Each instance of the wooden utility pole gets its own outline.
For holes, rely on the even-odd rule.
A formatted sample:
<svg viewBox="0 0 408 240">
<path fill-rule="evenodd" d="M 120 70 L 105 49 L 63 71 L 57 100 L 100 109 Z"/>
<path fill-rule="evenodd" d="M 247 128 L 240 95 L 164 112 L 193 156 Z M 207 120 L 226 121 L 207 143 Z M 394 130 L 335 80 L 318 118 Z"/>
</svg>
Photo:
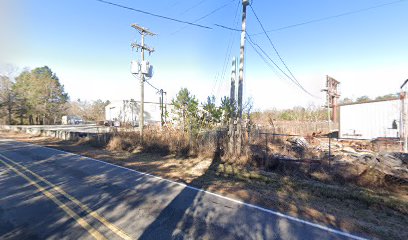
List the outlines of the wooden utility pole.
<svg viewBox="0 0 408 240">
<path fill-rule="evenodd" d="M 338 118 L 338 100 L 340 97 L 340 95 L 338 91 L 338 86 L 340 83 L 340 82 L 333 78 L 329 76 L 326 76 L 326 86 L 328 98 L 328 107 L 331 108 L 332 108 L 331 119 L 333 122 L 337 122 Z"/>
<path fill-rule="evenodd" d="M 231 81 L 230 96 L 230 106 L 232 107 L 231 111 L 232 110 L 230 118 L 229 129 L 229 139 L 230 137 L 229 144 L 229 154 L 231 155 L 235 155 L 235 125 L 234 127 L 236 119 L 235 108 L 235 94 L 236 68 L 236 58 L 234 57 L 232 61 Z"/>
<path fill-rule="evenodd" d="M 242 0 L 243 9 L 242 16 L 242 29 L 241 34 L 240 55 L 239 73 L 238 94 L 238 111 L 237 132 L 237 140 L 236 138 L 237 146 L 237 152 L 238 156 L 241 156 L 242 152 L 242 142 L 243 138 L 242 133 L 242 101 L 243 95 L 244 61 L 245 48 L 246 32 L 246 11 L 247 7 L 249 4 L 249 0 Z"/>
<path fill-rule="evenodd" d="M 407 153 L 408 151 L 408 130 L 407 123 L 408 125 L 407 112 L 407 94 L 405 90 L 404 94 L 403 105 L 404 112 L 403 116 L 403 120 L 404 132 L 403 130 L 404 136 L 404 152 Z"/>
<path fill-rule="evenodd" d="M 156 35 L 147 29 L 137 25 L 138 24 L 132 24 L 131 27 L 135 28 L 141 35 L 141 44 L 135 43 L 131 44 L 132 48 L 136 48 L 137 50 L 141 49 L 141 58 L 142 64 L 145 60 L 144 51 L 148 51 L 150 55 L 155 50 L 152 48 L 150 48 L 146 46 L 145 47 L 144 40 L 145 35 L 154 36 Z M 140 94 L 141 95 L 139 119 L 139 129 L 141 142 L 143 142 L 143 138 L 144 118 L 144 85 L 145 77 L 143 73 L 141 73 L 140 84 L 141 91 Z"/>
<path fill-rule="evenodd" d="M 401 102 L 401 123 L 403 123 L 399 125 L 403 125 L 400 127 L 402 134 L 401 132 L 401 137 L 403 141 L 403 150 L 406 154 L 408 151 L 408 126 L 407 128 L 408 121 L 407 116 L 408 118 L 407 109 L 407 93 L 406 89 L 408 81 L 408 79 L 406 80 L 405 80 L 401 87 L 401 92 L 400 96 Z"/>
<path fill-rule="evenodd" d="M 332 130 L 331 121 L 336 122 L 337 122 L 337 111 L 338 113 L 337 107 L 338 107 L 337 103 L 340 96 L 338 92 L 338 85 L 341 83 L 330 76 L 326 75 L 326 88 L 322 90 L 326 92 L 327 109 L 328 125 L 328 129 L 329 151 L 328 153 L 329 157 L 329 167 L 331 164 L 331 132 Z M 332 110 L 330 113 L 330 108 L 332 108 Z"/>
<path fill-rule="evenodd" d="M 402 140 L 403 144 L 403 149 L 401 149 L 405 152 L 407 152 L 406 129 L 406 113 L 405 108 L 406 96 L 406 92 L 402 91 L 401 92 L 400 96 L 401 102 L 401 122 L 400 126 L 401 131 L 400 138 Z"/>
<path fill-rule="evenodd" d="M 159 90 L 160 96 L 160 102 L 161 118 L 161 127 L 163 127 L 165 123 L 165 119 L 164 104 L 164 94 L 168 94 L 162 89 Z"/>
<path fill-rule="evenodd" d="M 328 87 L 327 96 L 327 104 L 328 128 L 328 135 L 329 147 L 328 152 L 329 168 L 331 165 L 331 128 L 330 109 L 330 105 L 331 97 L 329 92 L 330 92 L 329 88 Z M 333 110 L 334 112 L 334 109 Z"/>
</svg>

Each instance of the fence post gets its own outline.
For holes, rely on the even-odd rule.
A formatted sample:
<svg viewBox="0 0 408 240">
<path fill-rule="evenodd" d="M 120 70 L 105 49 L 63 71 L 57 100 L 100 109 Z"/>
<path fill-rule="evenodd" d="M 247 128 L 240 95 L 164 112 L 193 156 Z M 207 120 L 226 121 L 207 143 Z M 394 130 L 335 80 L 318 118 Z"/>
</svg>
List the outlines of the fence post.
<svg viewBox="0 0 408 240">
<path fill-rule="evenodd" d="M 265 167 L 267 163 L 269 157 L 268 154 L 268 135 L 269 134 L 265 133 L 265 150 L 264 165 L 263 163 L 264 167 Z"/>
<path fill-rule="evenodd" d="M 217 156 L 219 156 L 221 148 L 220 144 L 220 140 L 221 130 L 219 129 L 217 129 L 216 134 L 216 140 L 217 144 L 216 149 Z"/>
<path fill-rule="evenodd" d="M 248 148 L 250 146 L 251 142 L 251 138 L 250 133 L 251 135 L 251 130 L 252 130 L 250 125 L 248 124 L 247 130 L 248 138 Z"/>
<path fill-rule="evenodd" d="M 331 134 L 330 132 L 328 136 L 329 138 L 329 154 L 328 152 L 329 156 L 329 170 L 331 170 Z"/>
<path fill-rule="evenodd" d="M 193 136 L 192 129 L 192 125 L 190 122 L 189 131 L 189 147 L 191 152 L 192 147 L 193 143 L 192 145 L 193 138 L 192 140 Z"/>
</svg>

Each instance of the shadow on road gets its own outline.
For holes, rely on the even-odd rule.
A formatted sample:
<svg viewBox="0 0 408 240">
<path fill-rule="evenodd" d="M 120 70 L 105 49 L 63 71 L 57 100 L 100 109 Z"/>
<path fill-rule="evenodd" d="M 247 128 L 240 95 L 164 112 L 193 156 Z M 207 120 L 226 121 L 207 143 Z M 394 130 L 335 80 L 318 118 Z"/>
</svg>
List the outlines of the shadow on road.
<svg viewBox="0 0 408 240">
<path fill-rule="evenodd" d="M 46 150 L 33 146 L 18 147 L 10 144 L 10 157 L 19 159 L 32 170 L 71 193 L 83 203 L 102 213 L 108 219 L 118 225 L 122 226 L 142 239 L 181 239 L 185 238 L 236 239 L 325 239 L 329 238 L 324 231 L 306 227 L 302 224 L 268 214 L 240 204 L 234 204 L 228 201 L 192 188 L 179 185 L 141 174 L 136 174 L 124 169 L 114 168 L 108 165 L 90 161 L 83 161 L 83 157 L 65 153 L 57 153 L 50 149 Z M 190 182 L 189 186 L 196 186 L 206 191 L 215 181 L 219 181 L 222 177 L 215 175 L 220 170 L 222 146 L 219 139 L 216 150 L 210 166 L 204 174 Z M 294 216 L 305 214 L 298 208 L 287 209 L 279 203 L 289 203 L 294 207 L 299 202 L 290 195 L 296 195 L 294 188 L 283 195 L 275 192 L 269 192 L 270 203 L 278 203 L 273 209 L 288 211 Z M 341 227 L 342 223 L 332 216 L 327 216 L 325 221 L 332 226 Z M 314 220 L 314 215 L 318 215 L 320 220 L 322 215 L 327 215 L 314 210 L 311 205 L 310 218 Z M 255 199 L 260 197 L 250 195 L 243 198 L 247 200 Z M 87 213 L 81 211 L 80 216 L 87 217 Z M 304 209 L 310 207 L 302 202 Z M 252 187 L 250 183 L 245 187 Z M 332 239 L 341 239 L 336 236 Z"/>
</svg>

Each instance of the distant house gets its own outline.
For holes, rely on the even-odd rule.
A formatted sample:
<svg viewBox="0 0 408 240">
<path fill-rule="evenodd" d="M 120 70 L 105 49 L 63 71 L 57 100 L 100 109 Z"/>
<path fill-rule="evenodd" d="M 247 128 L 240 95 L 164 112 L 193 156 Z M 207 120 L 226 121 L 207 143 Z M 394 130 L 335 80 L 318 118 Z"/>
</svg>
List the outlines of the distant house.
<svg viewBox="0 0 408 240">
<path fill-rule="evenodd" d="M 133 126 L 139 126 L 140 103 L 139 101 L 127 100 L 121 100 L 119 101 L 113 101 L 105 107 L 105 119 L 108 121 L 117 121 L 123 124 L 130 124 Z M 145 124 L 150 125 L 159 125 L 161 121 L 161 110 L 160 103 L 150 102 L 144 102 L 144 120 Z M 170 111 L 171 105 L 165 104 L 163 107 L 163 112 L 168 111 Z"/>
<path fill-rule="evenodd" d="M 399 138 L 401 133 L 401 100 L 397 99 L 390 100 L 371 101 L 363 103 L 353 103 L 340 105 L 339 134 L 340 138 L 374 139 L 379 138 Z"/>
</svg>

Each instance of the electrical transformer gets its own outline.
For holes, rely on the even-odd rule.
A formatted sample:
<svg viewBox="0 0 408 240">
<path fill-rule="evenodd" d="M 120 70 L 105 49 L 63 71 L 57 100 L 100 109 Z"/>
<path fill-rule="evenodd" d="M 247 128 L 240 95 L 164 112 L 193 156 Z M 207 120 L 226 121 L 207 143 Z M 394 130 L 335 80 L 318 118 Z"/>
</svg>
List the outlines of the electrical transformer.
<svg viewBox="0 0 408 240">
<path fill-rule="evenodd" d="M 140 63 L 137 61 L 131 61 L 131 73 L 134 74 L 139 74 L 140 68 Z"/>
<path fill-rule="evenodd" d="M 153 70 L 153 66 L 147 61 L 142 61 L 141 64 L 141 73 L 145 75 L 147 77 L 152 77 Z"/>
</svg>

